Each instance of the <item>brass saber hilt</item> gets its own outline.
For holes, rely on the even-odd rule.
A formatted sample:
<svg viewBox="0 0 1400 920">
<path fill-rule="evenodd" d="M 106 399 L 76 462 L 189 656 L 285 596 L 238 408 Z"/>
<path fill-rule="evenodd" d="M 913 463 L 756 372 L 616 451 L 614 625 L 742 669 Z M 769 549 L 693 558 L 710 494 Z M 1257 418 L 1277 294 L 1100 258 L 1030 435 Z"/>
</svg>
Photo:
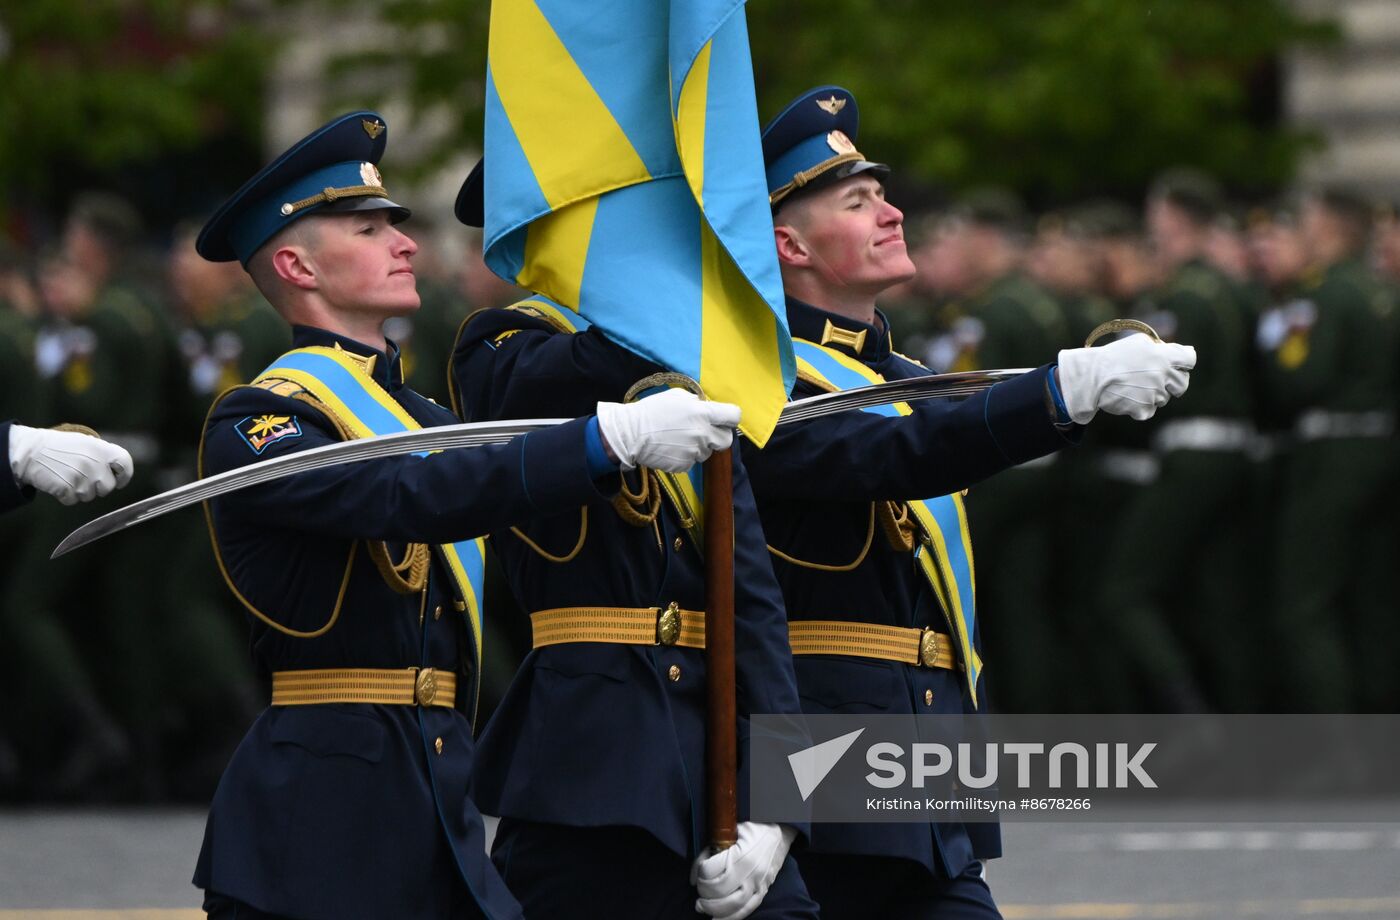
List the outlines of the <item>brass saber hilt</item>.
<svg viewBox="0 0 1400 920">
<path fill-rule="evenodd" d="M 677 387 L 692 393 L 703 400 L 707 398 L 699 383 L 686 375 L 675 372 L 663 371 L 644 377 L 632 385 L 625 393 L 623 399 L 623 403 L 631 403 L 647 390 L 657 387 Z"/>
<path fill-rule="evenodd" d="M 1105 322 L 1096 327 L 1088 336 L 1085 341 L 1085 347 L 1092 347 L 1096 342 L 1105 337 L 1123 331 L 1129 331 L 1140 332 L 1147 335 L 1156 343 L 1161 343 L 1162 340 L 1156 331 L 1148 324 L 1139 320 L 1131 319 L 1114 319 Z"/>
</svg>

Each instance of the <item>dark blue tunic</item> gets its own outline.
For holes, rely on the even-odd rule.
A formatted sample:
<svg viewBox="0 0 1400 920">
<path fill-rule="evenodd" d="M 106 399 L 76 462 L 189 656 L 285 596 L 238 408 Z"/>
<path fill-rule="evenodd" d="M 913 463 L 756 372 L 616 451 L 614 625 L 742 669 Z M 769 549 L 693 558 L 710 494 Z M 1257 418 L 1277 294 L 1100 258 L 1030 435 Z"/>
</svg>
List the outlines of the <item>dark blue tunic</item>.
<svg viewBox="0 0 1400 920">
<path fill-rule="evenodd" d="M 531 651 L 480 740 L 474 795 L 484 811 L 519 820 L 580 827 L 622 825 L 644 829 L 680 856 L 697 853 L 704 824 L 705 658 L 701 649 L 578 642 Z M 567 415 L 593 411 L 597 401 L 620 401 L 629 386 L 659 368 L 608 339 L 596 328 L 575 334 L 556 332 L 545 322 L 509 309 L 476 313 L 460 334 L 451 374 L 462 414 L 469 420 Z M 587 502 L 586 535 L 578 555 L 566 562 L 550 562 L 509 530 L 493 533 L 491 542 L 525 611 L 577 606 L 664 607 L 675 601 L 682 609 L 704 610 L 704 564 L 671 506 L 664 500 L 654 522 L 640 526 L 625 522 L 606 500 Z M 798 712 L 798 703 L 783 610 L 744 467 L 736 454 L 734 475 L 736 658 L 740 723 L 739 820 L 748 814 L 747 714 Z M 584 508 L 576 507 L 566 513 L 536 516 L 520 530 L 552 557 L 565 557 L 579 541 Z"/>
<path fill-rule="evenodd" d="M 913 414 L 896 418 L 857 410 L 778 428 L 762 451 L 746 443 L 744 453 L 769 545 L 793 558 L 825 566 L 847 566 L 859 557 L 871 525 L 871 502 L 935 497 L 958 491 L 1011 466 L 1061 448 L 1077 436 L 1055 424 L 1047 392 L 1047 366 L 959 402 L 932 400 L 912 403 Z M 910 551 L 893 549 L 877 528 L 869 554 L 850 571 L 824 571 L 773 558 L 790 620 L 840 620 L 949 631 L 938 601 Z M 960 672 L 843 656 L 796 656 L 796 673 L 805 713 L 957 713 L 972 710 Z M 812 851 L 898 857 L 916 862 L 945 877 L 957 877 L 973 859 L 1000 856 L 1000 836 L 996 824 L 813 824 Z M 865 335 L 860 352 L 849 345 L 827 344 L 892 380 L 927 375 L 929 370 L 892 351 L 887 322 L 873 327 L 788 299 L 788 319 L 793 336 L 820 343 L 826 323 Z M 820 393 L 814 385 L 799 380 L 793 398 Z M 973 639 L 980 652 L 980 631 Z"/>
<path fill-rule="evenodd" d="M 435 559 L 424 593 L 397 594 L 379 573 L 366 550 L 368 540 L 389 541 L 391 558 L 401 558 L 405 542 L 456 542 L 537 515 L 556 513 L 601 496 L 585 466 L 585 419 L 494 446 L 336 466 L 258 486 L 213 501 L 212 523 L 231 582 L 254 606 L 286 627 L 310 632 L 328 621 L 353 553 L 339 621 L 319 639 L 293 638 L 252 620 L 252 652 L 261 673 L 294 669 L 435 667 L 459 673 L 458 708 L 340 704 L 269 708 L 259 717 L 234 755 L 215 794 L 194 884 L 268 912 L 308 918 L 447 918 L 472 901 L 492 918 L 517 918 L 520 909 L 485 857 L 482 818 L 467 794 L 473 763 L 471 629 L 453 609 L 450 577 Z M 202 466 L 209 475 L 263 459 L 340 440 L 323 414 L 304 402 L 256 388 L 241 388 L 221 400 L 207 421 Z M 455 422 L 452 413 L 403 386 L 396 348 L 387 355 L 322 330 L 296 327 L 295 346 L 338 345 L 359 355 L 377 355 L 374 376 L 403 408 L 424 426 Z M 247 418 L 269 414 L 295 417 L 301 434 L 277 439 L 257 454 L 238 429 Z"/>
</svg>

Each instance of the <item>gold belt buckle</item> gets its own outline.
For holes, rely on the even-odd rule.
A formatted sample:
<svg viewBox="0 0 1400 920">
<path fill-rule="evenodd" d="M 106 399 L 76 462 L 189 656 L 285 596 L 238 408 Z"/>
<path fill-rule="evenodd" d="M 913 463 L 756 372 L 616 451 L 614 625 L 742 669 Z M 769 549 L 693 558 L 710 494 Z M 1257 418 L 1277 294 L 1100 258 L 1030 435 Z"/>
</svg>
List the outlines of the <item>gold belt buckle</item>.
<svg viewBox="0 0 1400 920">
<path fill-rule="evenodd" d="M 921 633 L 919 645 L 919 664 L 925 667 L 933 668 L 939 654 L 939 634 L 930 627 L 925 627 Z"/>
<path fill-rule="evenodd" d="M 410 671 L 416 671 L 415 686 L 414 694 L 416 703 L 421 706 L 431 706 L 436 697 L 438 689 L 438 681 L 434 668 L 411 668 Z"/>
<path fill-rule="evenodd" d="M 681 618 L 678 602 L 672 602 L 663 610 L 659 612 L 656 629 L 656 640 L 659 645 L 666 646 L 674 646 L 678 641 L 681 630 Z"/>
</svg>

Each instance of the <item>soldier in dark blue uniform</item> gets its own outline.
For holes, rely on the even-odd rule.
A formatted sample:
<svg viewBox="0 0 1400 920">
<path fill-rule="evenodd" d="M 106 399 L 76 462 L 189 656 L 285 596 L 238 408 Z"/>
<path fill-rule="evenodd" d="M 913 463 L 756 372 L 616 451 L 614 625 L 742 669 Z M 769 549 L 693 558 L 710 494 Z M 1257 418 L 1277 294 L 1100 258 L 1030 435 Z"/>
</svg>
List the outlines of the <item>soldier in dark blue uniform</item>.
<svg viewBox="0 0 1400 920">
<path fill-rule="evenodd" d="M 959 490 L 1001 470 L 1072 444 L 1097 409 L 1143 418 L 1185 387 L 1194 352 L 1137 336 L 1099 348 L 1060 351 L 1057 365 L 1047 365 L 958 403 L 931 401 L 842 414 L 778 428 L 764 449 L 744 451 L 787 610 L 802 706 L 807 713 L 963 714 L 986 709 L 980 657 L 981 636 L 972 589 L 971 547 Z M 915 273 L 903 243 L 902 214 L 883 198 L 887 166 L 867 161 L 856 148 L 857 107 L 849 91 L 824 86 L 799 97 L 763 131 L 776 240 L 799 371 L 794 397 L 929 373 L 922 365 L 893 351 L 889 322 L 875 306 L 876 296 Z M 797 857 L 823 917 L 997 917 L 979 862 L 1001 854 L 996 824 L 813 824 L 810 847 Z"/>
<path fill-rule="evenodd" d="M 472 719 L 481 658 L 481 544 L 471 538 L 533 516 L 563 513 L 616 490 L 616 466 L 647 456 L 658 442 L 682 469 L 729 440 L 738 409 L 686 399 L 621 406 L 494 447 L 380 459 L 302 474 L 215 500 L 206 511 L 224 580 L 252 617 L 252 652 L 259 671 L 271 678 L 272 699 L 234 755 L 215 794 L 194 882 L 206 890 L 205 908 L 215 917 L 370 918 L 519 918 L 520 908 L 486 858 L 482 819 L 467 793 L 473 761 Z M 201 255 L 216 262 L 238 259 L 293 330 L 293 348 L 249 384 L 223 393 L 209 413 L 201 448 L 201 473 L 212 474 L 334 441 L 452 422 L 452 413 L 404 387 L 398 349 L 382 333 L 383 321 L 419 306 L 411 260 L 417 246 L 394 225 L 409 213 L 389 199 L 375 165 L 384 151 L 386 126 L 375 112 L 356 112 L 337 119 L 302 140 L 244 185 L 207 223 L 196 244 Z"/>
<path fill-rule="evenodd" d="M 566 513 L 533 515 L 527 524 L 494 532 L 491 541 L 520 605 L 531 616 L 534 646 L 481 737 L 473 796 L 485 811 L 502 817 L 492 856 L 531 917 L 684 918 L 701 911 L 715 917 L 816 917 L 789 848 L 800 828 L 748 822 L 747 739 L 749 713 L 796 713 L 799 708 L 783 612 L 744 467 L 736 458 L 734 473 L 736 666 L 739 719 L 739 843 L 691 869 L 705 845 L 705 742 L 704 571 L 694 498 L 687 476 L 667 477 L 642 467 L 627 472 L 619 499 L 580 501 Z M 452 369 L 455 406 L 466 420 L 566 415 L 600 400 L 620 400 L 633 384 L 659 370 L 562 305 L 537 295 L 508 308 L 478 311 L 459 333 Z M 456 208 L 460 220 L 475 227 L 482 223 L 480 168 L 465 183 Z"/>
</svg>

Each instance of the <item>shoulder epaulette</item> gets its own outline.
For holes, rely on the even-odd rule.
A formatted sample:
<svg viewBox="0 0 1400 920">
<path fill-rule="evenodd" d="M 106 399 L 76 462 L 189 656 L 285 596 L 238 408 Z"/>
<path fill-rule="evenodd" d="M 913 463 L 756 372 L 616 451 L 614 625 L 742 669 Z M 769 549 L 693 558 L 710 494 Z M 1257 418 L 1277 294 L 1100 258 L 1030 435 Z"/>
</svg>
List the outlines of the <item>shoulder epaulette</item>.
<svg viewBox="0 0 1400 920">
<path fill-rule="evenodd" d="M 922 362 L 905 354 L 899 352 L 892 349 L 890 353 L 922 369 L 928 370 L 928 367 Z"/>
<path fill-rule="evenodd" d="M 251 386 L 268 391 L 274 395 L 289 397 L 294 397 L 298 394 L 305 392 L 304 388 L 298 383 L 280 378 L 271 377 L 255 381 Z"/>
<path fill-rule="evenodd" d="M 505 309 L 545 322 L 556 331 L 571 334 L 580 330 L 577 314 L 536 298 L 531 298 L 514 303 Z"/>
</svg>

